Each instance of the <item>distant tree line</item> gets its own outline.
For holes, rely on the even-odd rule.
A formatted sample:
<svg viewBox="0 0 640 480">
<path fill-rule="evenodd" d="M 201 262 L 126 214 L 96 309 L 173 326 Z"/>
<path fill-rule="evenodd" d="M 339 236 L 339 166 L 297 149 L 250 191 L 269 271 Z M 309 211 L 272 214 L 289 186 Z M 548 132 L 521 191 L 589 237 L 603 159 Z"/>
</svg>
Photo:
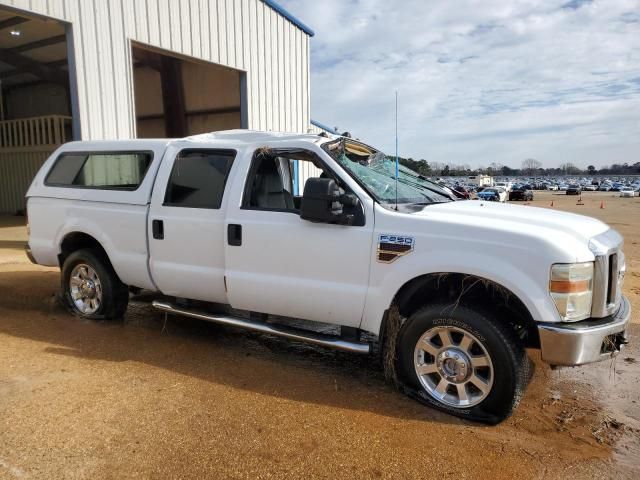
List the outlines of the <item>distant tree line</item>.
<svg viewBox="0 0 640 480">
<path fill-rule="evenodd" d="M 521 168 L 513 168 L 494 162 L 487 167 L 481 166 L 473 168 L 466 164 L 449 164 L 438 162 L 429 162 L 423 159 L 418 160 L 399 157 L 399 163 L 424 176 L 463 176 L 476 175 L 507 176 L 551 176 L 574 175 L 640 175 L 640 162 L 633 163 L 615 164 L 597 169 L 591 164 L 586 169 L 582 169 L 569 162 L 562 164 L 558 167 L 544 168 L 541 161 L 532 158 L 528 158 L 522 161 Z"/>
</svg>

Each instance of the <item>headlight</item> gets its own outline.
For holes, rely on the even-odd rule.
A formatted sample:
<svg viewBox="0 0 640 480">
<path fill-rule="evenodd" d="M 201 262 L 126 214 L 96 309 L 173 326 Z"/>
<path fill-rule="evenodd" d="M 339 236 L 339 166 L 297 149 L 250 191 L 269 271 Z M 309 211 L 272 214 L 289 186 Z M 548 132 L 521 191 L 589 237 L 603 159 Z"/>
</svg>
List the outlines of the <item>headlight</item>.
<svg viewBox="0 0 640 480">
<path fill-rule="evenodd" d="M 556 264 L 552 266 L 549 286 L 549 290 L 560 315 L 564 321 L 577 321 L 590 317 L 591 313 L 593 288 L 594 262 L 584 262 L 586 263 L 564 264 Z"/>
</svg>

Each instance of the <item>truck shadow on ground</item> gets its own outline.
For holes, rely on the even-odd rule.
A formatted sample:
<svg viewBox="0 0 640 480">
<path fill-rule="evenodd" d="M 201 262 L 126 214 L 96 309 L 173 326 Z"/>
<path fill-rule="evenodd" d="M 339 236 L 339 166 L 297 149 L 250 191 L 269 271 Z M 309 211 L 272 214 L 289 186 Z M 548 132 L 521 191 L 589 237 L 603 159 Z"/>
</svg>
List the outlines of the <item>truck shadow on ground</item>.
<svg viewBox="0 0 640 480">
<path fill-rule="evenodd" d="M 138 362 L 215 383 L 271 396 L 353 410 L 366 411 L 386 416 L 461 425 L 467 422 L 424 406 L 404 396 L 385 380 L 376 356 L 351 354 L 185 318 L 165 315 L 144 303 L 132 302 L 124 320 L 105 322 L 83 320 L 70 314 L 57 300 L 58 272 L 0 272 L 0 333 L 45 343 L 44 352 L 90 360 L 113 362 Z"/>
</svg>

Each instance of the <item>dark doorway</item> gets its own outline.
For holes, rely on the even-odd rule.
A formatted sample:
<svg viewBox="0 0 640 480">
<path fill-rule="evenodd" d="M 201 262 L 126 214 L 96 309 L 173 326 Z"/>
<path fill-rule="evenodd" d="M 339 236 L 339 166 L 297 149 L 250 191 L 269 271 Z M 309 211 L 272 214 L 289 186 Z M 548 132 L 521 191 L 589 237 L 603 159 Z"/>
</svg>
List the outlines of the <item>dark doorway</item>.
<svg viewBox="0 0 640 480">
<path fill-rule="evenodd" d="M 69 56 L 67 50 L 69 25 L 52 19 L 33 16 L 25 12 L 0 7 L 0 212 L 13 213 L 23 211 L 25 207 L 24 197 L 33 177 L 46 159 L 59 145 L 74 138 L 72 105 L 77 103 L 73 97 L 69 73 Z M 76 135 L 80 134 L 76 125 Z"/>
<path fill-rule="evenodd" d="M 132 56 L 134 64 L 135 102 L 138 138 L 181 137 L 196 134 L 242 127 L 241 86 L 242 72 L 211 63 L 176 56 L 164 51 L 134 43 L 132 47 Z"/>
<path fill-rule="evenodd" d="M 0 89 L 2 100 L 0 104 L 0 121 L 14 123 L 4 123 L 0 137 L 1 147 L 25 147 L 49 144 L 58 144 L 71 139 L 71 98 L 68 65 L 66 26 L 58 21 L 27 16 L 5 9 L 0 9 Z M 49 132 L 49 128 L 56 130 Z"/>
</svg>

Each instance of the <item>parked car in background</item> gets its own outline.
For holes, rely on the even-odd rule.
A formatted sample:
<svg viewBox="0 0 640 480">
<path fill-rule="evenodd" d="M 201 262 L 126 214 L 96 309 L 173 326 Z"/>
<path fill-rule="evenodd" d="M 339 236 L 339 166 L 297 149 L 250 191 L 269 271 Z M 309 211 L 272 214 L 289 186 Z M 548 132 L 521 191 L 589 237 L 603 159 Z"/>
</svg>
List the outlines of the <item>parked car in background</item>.
<svg viewBox="0 0 640 480">
<path fill-rule="evenodd" d="M 464 186 L 460 185 L 454 185 L 451 189 L 453 193 L 457 198 L 464 199 L 468 199 L 472 198 L 470 193 Z"/>
<path fill-rule="evenodd" d="M 499 187 L 487 187 L 482 191 L 478 193 L 478 198 L 482 200 L 504 202 L 507 200 L 507 192 L 503 188 Z"/>
<path fill-rule="evenodd" d="M 576 184 L 570 184 L 566 190 L 566 195 L 578 195 L 582 193 L 582 188 L 580 185 Z"/>
<path fill-rule="evenodd" d="M 504 188 L 500 187 L 488 187 L 478 193 L 478 200 L 487 200 L 491 202 L 507 202 L 507 193 Z"/>
<path fill-rule="evenodd" d="M 611 187 L 610 185 L 606 184 L 602 184 L 598 187 L 598 191 L 610 191 Z"/>
<path fill-rule="evenodd" d="M 494 185 L 497 187 L 499 187 L 503 188 L 506 192 L 510 192 L 513 187 L 512 183 L 510 182 L 498 182 Z"/>
<path fill-rule="evenodd" d="M 443 182 L 436 182 L 436 186 L 437 185 L 445 191 L 451 199 L 453 199 L 462 198 L 461 194 L 455 192 L 452 187 Z"/>
<path fill-rule="evenodd" d="M 632 188 L 628 187 L 622 187 L 620 191 L 620 197 L 632 197 L 632 198 L 636 196 L 636 193 Z"/>
<path fill-rule="evenodd" d="M 509 193 L 508 197 L 509 201 L 516 200 L 533 201 L 533 191 L 525 187 L 527 186 L 515 185 Z"/>
<path fill-rule="evenodd" d="M 597 186 L 592 184 L 588 184 L 583 187 L 584 192 L 585 191 L 595 191 L 597 190 Z"/>
<path fill-rule="evenodd" d="M 548 186 L 548 190 L 551 191 L 558 191 L 559 188 L 557 184 L 549 184 Z"/>
</svg>

